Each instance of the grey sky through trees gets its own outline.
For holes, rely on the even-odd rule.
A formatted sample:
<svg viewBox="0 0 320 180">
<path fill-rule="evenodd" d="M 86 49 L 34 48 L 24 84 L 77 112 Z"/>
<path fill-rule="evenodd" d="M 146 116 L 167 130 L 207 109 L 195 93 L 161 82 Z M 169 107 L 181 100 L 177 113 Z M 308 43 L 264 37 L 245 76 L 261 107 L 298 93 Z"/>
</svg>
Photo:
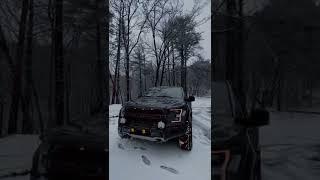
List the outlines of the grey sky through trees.
<svg viewBox="0 0 320 180">
<path fill-rule="evenodd" d="M 200 46 L 204 49 L 202 50 L 203 54 L 202 54 L 205 59 L 211 59 L 211 20 L 209 19 L 204 23 L 195 29 L 198 29 L 196 30 L 202 33 L 202 39 L 200 42 Z M 200 19 L 206 18 L 211 16 L 211 0 L 203 0 L 201 1 L 207 3 L 207 4 L 201 11 L 201 13 L 197 19 L 198 20 L 202 20 Z M 194 4 L 194 0 L 184 0 L 184 10 L 189 11 L 191 10 Z"/>
</svg>

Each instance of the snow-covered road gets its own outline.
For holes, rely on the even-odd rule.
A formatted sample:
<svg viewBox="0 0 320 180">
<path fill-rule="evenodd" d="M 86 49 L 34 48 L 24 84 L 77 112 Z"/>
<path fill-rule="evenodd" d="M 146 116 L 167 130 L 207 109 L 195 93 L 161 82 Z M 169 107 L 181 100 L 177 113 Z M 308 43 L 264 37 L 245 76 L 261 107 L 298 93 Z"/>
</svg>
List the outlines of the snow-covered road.
<svg viewBox="0 0 320 180">
<path fill-rule="evenodd" d="M 135 139 L 122 139 L 118 136 L 117 129 L 117 117 L 111 118 L 109 120 L 109 179 L 113 180 L 122 179 L 138 180 L 143 179 L 151 179 L 155 180 L 160 179 L 173 180 L 180 179 L 189 180 L 193 179 L 202 180 L 207 180 L 211 178 L 211 140 L 210 142 L 211 132 L 211 97 L 198 97 L 195 102 L 192 103 L 193 113 L 193 148 L 191 152 L 184 151 L 180 150 L 175 142 L 162 143 L 162 144 Z M 111 105 L 109 108 L 109 117 L 117 116 L 122 105 Z"/>
<path fill-rule="evenodd" d="M 262 152 L 262 180 L 272 180 L 276 179 L 287 180 L 311 180 L 320 179 L 320 115 L 308 113 L 273 112 L 271 112 L 270 122 L 271 124 L 260 129 L 260 133 Z"/>
<path fill-rule="evenodd" d="M 29 179 L 29 174 L 27 173 L 30 169 L 32 162 L 32 156 L 34 152 L 40 143 L 39 139 L 37 135 L 23 135 L 18 134 L 14 135 L 4 138 L 0 139 L 0 178 L 6 180 L 25 180 Z M 14 173 L 21 173 L 26 175 L 15 176 Z"/>
<path fill-rule="evenodd" d="M 109 125 L 109 179 L 113 180 L 122 179 L 180 179 L 210 179 L 211 168 L 210 161 L 210 130 L 211 126 L 210 109 L 211 102 L 209 98 L 197 98 L 193 105 L 193 138 L 194 146 L 191 152 L 182 151 L 177 146 L 175 142 L 170 142 L 162 144 L 133 139 L 131 140 L 119 138 L 117 132 L 117 118 L 110 118 Z M 262 180 L 271 180 L 275 179 L 288 180 L 309 180 L 320 179 L 320 115 L 309 113 L 301 113 L 279 112 L 271 111 L 271 125 L 260 128 L 260 142 L 262 149 Z M 23 172 L 30 169 L 32 160 L 32 155 L 39 143 L 38 135 L 14 135 L 0 139 L 0 178 L 14 172 Z M 110 117 L 118 115 L 121 105 L 112 105 L 110 108 Z M 21 176 L 1 178 L 5 180 L 24 180 L 29 179 L 29 174 Z"/>
</svg>

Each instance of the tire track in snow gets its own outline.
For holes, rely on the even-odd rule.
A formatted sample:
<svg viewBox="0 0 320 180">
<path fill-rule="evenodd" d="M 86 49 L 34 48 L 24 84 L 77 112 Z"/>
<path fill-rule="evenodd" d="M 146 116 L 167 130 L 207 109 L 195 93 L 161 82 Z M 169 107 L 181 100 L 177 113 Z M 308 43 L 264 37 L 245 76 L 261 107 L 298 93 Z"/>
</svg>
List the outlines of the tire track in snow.
<svg viewBox="0 0 320 180">
<path fill-rule="evenodd" d="M 208 110 L 209 109 L 210 111 L 211 107 L 193 107 L 193 113 L 192 111 L 193 117 L 193 125 L 195 125 L 195 128 L 200 129 L 207 140 L 211 140 L 211 115 Z M 204 143 L 207 144 L 208 142 Z"/>
</svg>

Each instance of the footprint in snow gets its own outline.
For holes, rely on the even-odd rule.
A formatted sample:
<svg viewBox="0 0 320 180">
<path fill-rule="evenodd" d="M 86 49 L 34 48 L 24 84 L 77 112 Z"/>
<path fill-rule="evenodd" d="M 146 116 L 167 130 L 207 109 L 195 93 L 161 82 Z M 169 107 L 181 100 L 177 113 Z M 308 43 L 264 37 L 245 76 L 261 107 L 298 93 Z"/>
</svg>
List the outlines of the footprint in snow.
<svg viewBox="0 0 320 180">
<path fill-rule="evenodd" d="M 124 148 L 122 144 L 120 143 L 118 143 L 118 148 L 125 150 L 124 149 Z"/>
<path fill-rule="evenodd" d="M 151 163 L 151 162 L 146 156 L 142 155 L 141 158 L 142 156 L 142 160 L 146 165 L 150 165 Z"/>
<path fill-rule="evenodd" d="M 169 167 L 161 165 L 160 168 L 161 168 L 175 174 L 178 174 L 179 173 L 176 169 Z"/>
<path fill-rule="evenodd" d="M 134 149 L 146 150 L 146 148 L 142 147 L 136 147 L 135 145 Z"/>
<path fill-rule="evenodd" d="M 205 145 L 211 145 L 207 142 L 202 140 L 199 142 Z"/>
</svg>

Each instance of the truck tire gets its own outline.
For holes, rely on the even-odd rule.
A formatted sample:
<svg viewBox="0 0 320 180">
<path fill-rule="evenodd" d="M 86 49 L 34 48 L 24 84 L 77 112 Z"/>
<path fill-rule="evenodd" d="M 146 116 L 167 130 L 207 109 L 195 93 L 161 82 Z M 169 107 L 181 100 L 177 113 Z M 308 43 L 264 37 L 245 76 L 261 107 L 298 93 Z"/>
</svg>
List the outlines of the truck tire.
<svg viewBox="0 0 320 180">
<path fill-rule="evenodd" d="M 180 148 L 180 149 L 190 151 L 192 150 L 192 122 L 191 117 L 193 116 L 189 116 L 186 130 L 186 133 L 178 138 L 178 144 Z"/>
</svg>

